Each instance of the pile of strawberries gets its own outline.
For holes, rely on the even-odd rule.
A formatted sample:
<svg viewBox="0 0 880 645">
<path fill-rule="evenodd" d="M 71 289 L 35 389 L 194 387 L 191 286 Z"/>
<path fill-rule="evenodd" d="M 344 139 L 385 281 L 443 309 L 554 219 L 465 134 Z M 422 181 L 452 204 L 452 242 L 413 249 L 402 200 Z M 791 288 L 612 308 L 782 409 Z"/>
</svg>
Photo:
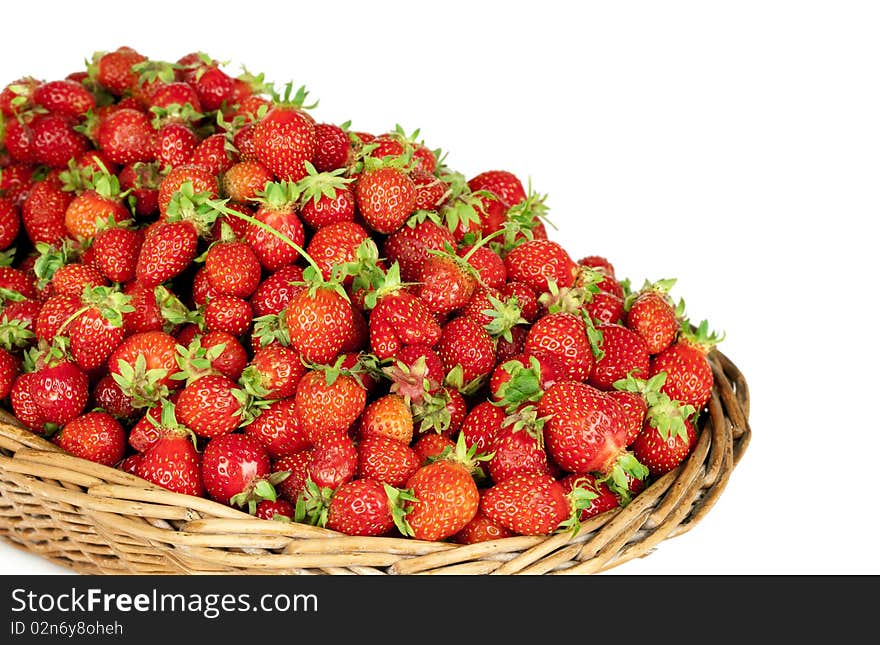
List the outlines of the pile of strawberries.
<svg viewBox="0 0 880 645">
<path fill-rule="evenodd" d="M 671 278 L 633 286 L 601 255 L 573 256 L 547 235 L 545 199 L 507 170 L 489 170 L 468 178 L 445 165 L 443 155 L 398 126 L 376 134 L 314 119 L 305 88 L 279 90 L 248 71 L 235 78 L 205 53 L 189 53 L 175 62 L 153 60 L 128 47 L 94 54 L 88 68 L 50 82 L 22 76 L 0 91 L 0 308 L 0 399 L 22 424 L 78 457 L 125 470 L 171 491 L 213 499 L 267 519 L 308 522 L 353 535 L 393 535 L 461 543 L 578 529 L 580 520 L 627 504 L 656 478 L 679 465 L 692 451 L 714 383 L 708 352 L 722 338 L 702 322 L 694 325 L 670 295 Z"/>
</svg>

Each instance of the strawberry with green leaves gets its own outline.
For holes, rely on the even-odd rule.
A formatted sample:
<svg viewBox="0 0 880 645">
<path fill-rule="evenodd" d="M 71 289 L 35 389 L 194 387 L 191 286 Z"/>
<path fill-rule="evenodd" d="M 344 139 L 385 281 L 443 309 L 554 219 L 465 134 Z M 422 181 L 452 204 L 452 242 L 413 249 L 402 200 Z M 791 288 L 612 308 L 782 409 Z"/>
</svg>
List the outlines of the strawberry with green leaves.
<svg viewBox="0 0 880 645">
<path fill-rule="evenodd" d="M 421 465 L 421 460 L 414 450 L 409 444 L 396 439 L 392 436 L 380 433 L 371 433 L 361 437 L 356 445 L 358 456 L 356 478 L 367 478 L 397 487 L 402 487 Z"/>
<path fill-rule="evenodd" d="M 255 124 L 253 134 L 253 147 L 257 157 L 273 174 L 277 180 L 296 182 L 307 174 L 305 163 L 312 161 L 316 148 L 315 122 L 313 118 L 305 112 L 305 102 L 307 91 L 302 87 L 291 97 L 292 85 L 288 84 L 283 97 L 276 97 L 271 108 Z"/>
<path fill-rule="evenodd" d="M 594 328 L 601 336 L 600 348 L 601 352 L 596 359 L 587 380 L 588 383 L 602 390 L 612 390 L 615 382 L 626 378 L 628 374 L 646 379 L 650 368 L 650 356 L 647 344 L 639 334 L 620 324 L 599 324 Z"/>
<path fill-rule="evenodd" d="M 296 414 L 296 403 L 293 397 L 264 401 L 264 405 L 255 406 L 254 410 L 255 418 L 251 422 L 244 426 L 243 433 L 257 439 L 267 450 L 273 460 L 313 447 L 301 426 Z"/>
<path fill-rule="evenodd" d="M 631 294 L 625 302 L 625 325 L 640 335 L 645 341 L 651 355 L 659 353 L 671 344 L 677 336 L 683 316 L 683 301 L 676 306 L 668 295 L 670 290 L 674 285 L 677 279 L 665 279 L 654 282 L 646 281 L 642 289 Z"/>
<path fill-rule="evenodd" d="M 364 411 L 367 396 L 365 388 L 354 374 L 338 366 L 309 369 L 301 379 L 295 393 L 296 416 L 308 440 L 314 442 L 322 435 L 334 432 L 346 432 Z"/>
<path fill-rule="evenodd" d="M 393 233 L 402 227 L 414 210 L 416 195 L 416 190 L 412 180 L 404 169 L 394 162 L 378 162 L 373 158 L 368 158 L 363 171 L 358 177 L 354 190 L 358 210 L 371 230 L 384 235 Z"/>
<path fill-rule="evenodd" d="M 487 331 L 471 317 L 464 315 L 453 318 L 442 327 L 441 337 L 437 344 L 437 352 L 443 362 L 447 375 L 447 382 L 460 391 L 471 392 L 488 379 L 495 366 L 495 343 Z"/>
<path fill-rule="evenodd" d="M 683 324 L 676 341 L 651 358 L 650 376 L 665 372 L 667 377 L 661 389 L 673 399 L 692 406 L 698 410 L 702 410 L 710 398 L 714 381 L 714 375 L 708 359 L 709 352 L 724 338 L 724 334 L 709 331 L 708 321 L 704 320 L 694 329 L 687 324 Z"/>
<path fill-rule="evenodd" d="M 106 286 L 87 287 L 80 297 L 82 308 L 71 316 L 60 331 L 68 336 L 70 340 L 69 352 L 74 362 L 85 371 L 92 372 L 101 368 L 113 352 L 125 339 L 124 315 L 135 310 L 129 303 L 130 296 Z"/>
<path fill-rule="evenodd" d="M 25 369 L 34 374 L 26 380 L 30 398 L 39 410 L 39 416 L 45 424 L 57 428 L 66 424 L 81 414 L 86 407 L 89 397 L 89 380 L 87 374 L 71 360 L 64 348 L 64 342 L 60 340 L 43 348 L 34 348 L 27 357 Z"/>
<path fill-rule="evenodd" d="M 257 255 L 264 269 L 271 272 L 299 260 L 301 247 L 305 244 L 305 232 L 297 210 L 300 194 L 297 184 L 292 181 L 268 182 L 254 201 L 258 206 L 246 231 L 245 240 Z"/>
<path fill-rule="evenodd" d="M 577 381 L 586 381 L 594 368 L 595 360 L 594 352 L 583 317 L 563 311 L 549 313 L 537 319 L 529 329 L 525 341 L 525 353 L 540 358 L 547 357 L 558 368 L 557 377 L 561 379 L 569 379 Z"/>
<path fill-rule="evenodd" d="M 388 485 L 369 479 L 359 479 L 343 483 L 333 492 L 327 511 L 325 527 L 347 535 L 368 536 L 379 536 L 387 534 L 393 530 L 396 525 L 402 525 L 405 514 L 400 505 L 414 500 L 407 492 L 395 489 Z"/>
<path fill-rule="evenodd" d="M 201 472 L 206 492 L 212 500 L 235 507 L 246 508 L 251 514 L 255 513 L 257 504 L 264 500 L 274 501 L 278 498 L 275 486 L 287 476 L 286 472 L 271 473 L 271 458 L 265 448 L 255 438 L 239 433 L 229 433 L 212 437 L 207 443 L 201 456 Z"/>
<path fill-rule="evenodd" d="M 201 467 L 202 456 L 195 447 L 195 439 L 190 430 L 177 421 L 173 403 L 165 399 L 161 403 L 159 419 L 151 421 L 157 429 L 157 439 L 144 451 L 134 467 L 134 473 L 145 480 L 172 492 L 200 497 L 205 495 L 205 490 Z"/>
<path fill-rule="evenodd" d="M 107 360 L 107 369 L 135 408 L 149 407 L 156 404 L 170 392 L 179 388 L 180 384 L 174 377 L 180 370 L 177 360 L 177 343 L 175 338 L 161 329 L 129 334 L 116 348 Z"/>
</svg>

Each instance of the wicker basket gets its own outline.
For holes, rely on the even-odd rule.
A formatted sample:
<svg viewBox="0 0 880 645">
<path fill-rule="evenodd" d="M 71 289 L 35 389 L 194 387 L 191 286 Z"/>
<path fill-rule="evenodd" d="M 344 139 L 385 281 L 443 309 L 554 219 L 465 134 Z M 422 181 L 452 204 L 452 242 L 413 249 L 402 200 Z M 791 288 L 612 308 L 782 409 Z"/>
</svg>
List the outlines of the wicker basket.
<svg viewBox="0 0 880 645">
<path fill-rule="evenodd" d="M 626 507 L 610 511 L 584 522 L 574 538 L 568 533 L 542 537 L 513 537 L 472 545 L 426 542 L 403 538 L 352 537 L 304 524 L 265 521 L 213 501 L 169 492 L 127 473 L 67 455 L 52 444 L 21 428 L 14 418 L 0 409 L 0 535 L 12 544 L 83 574 L 468 574 L 592 574 L 651 553 L 663 540 L 685 533 L 704 517 L 722 492 L 750 440 L 748 386 L 736 365 L 715 349 L 709 356 L 716 382 L 695 449 L 687 461 L 651 484 Z"/>
</svg>

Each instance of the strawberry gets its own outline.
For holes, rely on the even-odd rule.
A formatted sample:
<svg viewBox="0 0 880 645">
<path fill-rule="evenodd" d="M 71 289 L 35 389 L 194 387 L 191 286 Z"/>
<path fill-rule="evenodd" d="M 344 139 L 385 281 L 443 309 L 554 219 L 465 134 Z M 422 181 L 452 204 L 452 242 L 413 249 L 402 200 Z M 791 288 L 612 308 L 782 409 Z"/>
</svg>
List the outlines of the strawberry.
<svg viewBox="0 0 880 645">
<path fill-rule="evenodd" d="M 709 332 L 708 321 L 703 320 L 695 330 L 684 324 L 676 341 L 653 357 L 650 366 L 651 377 L 665 371 L 666 379 L 661 389 L 674 400 L 691 405 L 698 410 L 702 410 L 709 400 L 714 382 L 714 375 L 707 358 L 709 351 L 724 338 L 724 333 Z"/>
<path fill-rule="evenodd" d="M 42 242 L 52 245 L 58 244 L 68 235 L 64 223 L 65 214 L 72 197 L 69 193 L 63 191 L 59 183 L 47 178 L 34 184 L 21 206 L 21 212 L 22 226 L 30 241 L 34 244 Z"/>
<path fill-rule="evenodd" d="M 407 512 L 404 533 L 416 539 L 437 541 L 449 538 L 465 527 L 474 517 L 480 504 L 480 494 L 469 467 L 460 461 L 442 458 L 420 467 L 406 482 L 406 489 L 416 500 L 407 503 L 404 508 Z"/>
<path fill-rule="evenodd" d="M 680 325 L 679 317 L 681 312 L 676 310 L 667 294 L 675 282 L 675 279 L 668 279 L 652 283 L 646 282 L 642 289 L 634 294 L 629 302 L 625 302 L 625 325 L 637 333 L 645 340 L 650 354 L 657 354 L 670 345 L 674 340 L 678 332 Z"/>
<path fill-rule="evenodd" d="M 267 402 L 265 406 L 256 408 L 256 418 L 244 427 L 244 434 L 254 437 L 265 447 L 273 460 L 310 448 L 312 444 L 307 438 L 299 423 L 296 413 L 296 406 L 293 397 L 281 399 Z"/>
<path fill-rule="evenodd" d="M 21 229 L 21 219 L 18 207 L 11 197 L 0 197 L 0 250 L 6 250 L 14 243 Z"/>
<path fill-rule="evenodd" d="M 96 287 L 107 286 L 107 280 L 99 270 L 92 265 L 81 262 L 71 262 L 57 268 L 51 276 L 51 287 L 54 294 L 63 295 L 81 296 L 85 290 Z"/>
<path fill-rule="evenodd" d="M 473 406 L 468 412 L 460 427 L 460 433 L 463 437 L 466 445 L 469 449 L 475 445 L 477 453 L 487 454 L 491 452 L 491 448 L 496 438 L 501 431 L 505 416 L 505 412 L 498 406 L 489 401 L 483 400 Z"/>
<path fill-rule="evenodd" d="M 65 323 L 83 306 L 80 297 L 70 294 L 59 294 L 48 297 L 42 305 L 34 322 L 34 332 L 37 339 L 50 342 L 57 336 L 65 333 L 66 329 Z"/>
<path fill-rule="evenodd" d="M 164 83 L 151 92 L 148 106 L 151 112 L 156 112 L 151 108 L 160 108 L 169 109 L 173 108 L 184 109 L 187 105 L 195 112 L 202 112 L 202 107 L 197 94 L 190 84 L 180 81 L 173 81 Z"/>
<path fill-rule="evenodd" d="M 146 60 L 146 57 L 129 47 L 124 46 L 110 52 L 97 52 L 93 58 L 92 67 L 93 78 L 105 89 L 116 96 L 120 96 L 133 87 L 138 81 L 138 74 L 131 67 Z"/>
<path fill-rule="evenodd" d="M 523 535 L 548 535 L 556 531 L 572 514 L 572 503 L 559 482 L 550 474 L 539 472 L 520 472 L 484 490 L 481 497 L 479 508 L 486 517 L 516 534 Z"/>
<path fill-rule="evenodd" d="M 410 178 L 402 169 L 389 166 L 381 166 L 374 169 L 367 169 L 358 178 L 354 191 L 358 209 L 369 227 L 380 234 L 390 234 L 401 228 L 414 209 L 416 194 L 415 186 Z"/>
<path fill-rule="evenodd" d="M 561 379 L 565 378 L 577 381 L 582 381 L 588 378 L 593 369 L 595 359 L 583 320 L 574 314 L 560 311 L 542 316 L 531 326 L 526 337 L 525 346 L 526 353 L 540 358 L 549 357 L 558 368 L 557 377 Z"/>
<path fill-rule="evenodd" d="M 119 226 L 115 226 L 99 231 L 95 236 L 92 247 L 95 252 L 95 261 L 98 268 L 109 281 L 120 283 L 128 283 L 135 279 L 136 273 L 137 260 L 144 237 L 142 230 Z"/>
<path fill-rule="evenodd" d="M 127 201 L 134 204 L 132 209 L 135 215 L 140 218 L 151 217 L 157 213 L 159 208 L 159 190 L 162 179 L 157 162 L 135 162 L 126 165 L 121 169 L 118 175 L 120 186 L 123 190 L 128 192 Z"/>
<path fill-rule="evenodd" d="M 90 402 L 92 407 L 101 409 L 109 413 L 118 419 L 126 421 L 134 417 L 136 411 L 131 405 L 129 399 L 124 394 L 119 386 L 110 374 L 104 374 L 95 384 L 91 394 L 91 398 Z"/>
<path fill-rule="evenodd" d="M 273 182 L 273 175 L 264 164 L 256 160 L 241 160 L 233 164 L 220 175 L 220 186 L 221 194 L 234 202 L 245 203 L 255 198 L 264 191 L 267 184 Z"/>
<path fill-rule="evenodd" d="M 291 346 L 299 352 L 305 360 L 324 365 L 331 364 L 355 333 L 355 326 L 353 310 L 347 295 L 338 282 L 327 282 L 323 280 L 317 267 L 309 267 L 304 274 L 304 279 L 309 285 L 293 297 L 285 311 L 285 321 Z"/>
<path fill-rule="evenodd" d="M 447 436 L 433 432 L 429 432 L 422 435 L 412 444 L 412 448 L 418 459 L 421 466 L 428 463 L 445 452 L 453 451 L 457 443 Z"/>
<path fill-rule="evenodd" d="M 189 161 L 192 164 L 206 168 L 213 174 L 219 176 L 230 168 L 238 160 L 238 156 L 230 152 L 226 147 L 226 136 L 222 133 L 215 133 L 209 135 L 200 141 L 194 149 Z"/>
<path fill-rule="evenodd" d="M 236 338 L 244 336 L 249 330 L 253 317 L 253 312 L 247 300 L 237 297 L 218 293 L 207 300 L 204 310 L 204 326 L 207 331 L 220 331 L 228 333 Z"/>
<path fill-rule="evenodd" d="M 138 253 L 135 276 L 137 281 L 145 287 L 150 288 L 167 281 L 185 271 L 196 256 L 199 238 L 197 228 L 190 221 L 178 221 L 174 222 L 161 222 L 146 234 Z"/>
<path fill-rule="evenodd" d="M 221 503 L 239 507 L 247 506 L 250 513 L 255 513 L 257 502 L 268 499 L 273 502 L 277 497 L 274 485 L 284 479 L 283 473 L 271 473 L 271 460 L 268 452 L 257 440 L 249 436 L 237 433 L 217 435 L 209 439 L 202 454 L 201 465 L 202 476 L 207 494 L 212 499 Z"/>
<path fill-rule="evenodd" d="M 243 373 L 241 382 L 244 387 L 253 393 L 268 399 L 284 399 L 294 395 L 301 378 L 305 375 L 307 369 L 300 359 L 300 355 L 293 349 L 278 343 L 272 343 L 265 346 L 258 347 L 254 350 L 249 362 Z"/>
<path fill-rule="evenodd" d="M 279 314 L 286 309 L 295 295 L 305 287 L 295 284 L 303 282 L 303 269 L 297 265 L 290 264 L 273 271 L 262 280 L 250 298 L 250 303 L 254 311 L 255 317 Z"/>
<path fill-rule="evenodd" d="M 508 279 L 526 284 L 537 294 L 549 291 L 551 282 L 559 288 L 571 287 L 574 283 L 577 273 L 577 266 L 568 253 L 557 242 L 540 239 L 526 241 L 518 245 L 505 256 L 504 261 Z"/>
<path fill-rule="evenodd" d="M 88 139 L 83 135 L 74 129 L 74 125 L 68 117 L 52 114 L 37 117 L 32 123 L 33 141 L 33 155 L 36 162 L 52 168 L 66 169 L 69 159 L 76 158 L 90 147 Z"/>
<path fill-rule="evenodd" d="M 297 106 L 278 104 L 269 110 L 255 125 L 253 135 L 253 146 L 258 159 L 272 172 L 277 180 L 298 182 L 306 173 L 305 162 L 310 162 L 315 153 L 316 139 L 314 121 Z"/>
<path fill-rule="evenodd" d="M 388 435 L 379 433 L 371 433 L 361 437 L 357 444 L 358 459 L 356 478 L 367 478 L 396 487 L 404 486 L 409 477 L 420 467 L 422 461 L 411 446 Z"/>
<path fill-rule="evenodd" d="M 351 143 L 347 134 L 343 128 L 331 123 L 318 123 L 314 125 L 315 137 L 315 149 L 312 160 L 315 168 L 320 172 L 327 172 L 344 167 L 348 160 L 351 149 Z"/>
<path fill-rule="evenodd" d="M 189 126 L 178 122 L 169 122 L 161 126 L 156 133 L 154 142 L 155 160 L 162 166 L 176 167 L 190 162 L 198 142 L 197 136 Z M 137 160 L 142 162 L 145 160 Z"/>
<path fill-rule="evenodd" d="M 321 270 L 324 279 L 329 280 L 338 266 L 347 263 L 355 261 L 358 249 L 363 242 L 369 238 L 367 231 L 361 226 L 354 222 L 343 221 L 335 223 L 326 224 L 314 232 L 305 249 L 307 253 Z"/>
<path fill-rule="evenodd" d="M 409 496 L 401 494 L 387 485 L 370 479 L 359 479 L 343 483 L 334 490 L 327 509 L 326 528 L 348 535 L 359 536 L 380 536 L 388 533 L 396 526 L 395 514 L 402 518 L 402 513 L 399 509 L 399 503 L 408 500 Z"/>
<path fill-rule="evenodd" d="M 175 338 L 162 330 L 153 330 L 130 334 L 120 343 L 107 360 L 107 369 L 127 396 L 131 399 L 134 406 L 139 408 L 151 405 L 162 399 L 168 392 L 179 388 L 180 381 L 174 379 L 174 375 L 179 372 Z"/>
<path fill-rule="evenodd" d="M 257 222 L 251 222 L 246 231 L 245 239 L 251 246 L 265 269 L 270 272 L 297 261 L 300 256 L 300 248 L 305 242 L 305 234 L 302 223 L 297 214 L 296 208 L 299 192 L 295 184 L 288 182 L 269 182 L 256 201 L 259 205 L 252 218 Z"/>
<path fill-rule="evenodd" d="M 339 431 L 331 431 L 320 436 L 315 440 L 307 470 L 308 478 L 320 488 L 326 488 L 335 489 L 354 478 L 358 463 L 358 454 L 357 449 L 353 441 L 347 433 Z"/>
<path fill-rule="evenodd" d="M 488 473 L 494 483 L 499 483 L 518 473 L 525 472 L 534 472 L 551 474 L 547 453 L 544 447 L 543 429 L 546 419 L 538 419 L 534 406 L 524 406 L 521 410 L 506 417 L 491 444 L 491 457 L 487 462 Z"/>
<path fill-rule="evenodd" d="M 19 421 L 28 429 L 40 435 L 58 428 L 52 427 L 47 427 L 47 420 L 41 408 L 32 394 L 31 389 L 39 377 L 35 372 L 25 372 L 18 375 L 13 382 L 9 395 L 11 407 L 15 417 Z"/>
<path fill-rule="evenodd" d="M 402 347 L 391 363 L 385 366 L 382 370 L 385 376 L 391 380 L 389 388 L 390 392 L 399 394 L 412 404 L 421 403 L 426 395 L 434 394 L 439 390 L 445 378 L 445 371 L 442 361 L 437 353 L 430 346 L 423 344 L 413 344 Z"/>
<path fill-rule="evenodd" d="M 366 391 L 355 377 L 336 368 L 310 370 L 301 378 L 295 394 L 296 415 L 309 441 L 314 442 L 322 435 L 332 432 L 346 432 L 363 412 L 366 404 Z"/>
<path fill-rule="evenodd" d="M 308 448 L 273 460 L 271 466 L 271 473 L 280 478 L 282 474 L 286 475 L 277 485 L 277 491 L 284 500 L 296 504 L 301 494 L 305 492 L 308 479 L 308 466 L 312 456 L 312 449 Z"/>
<path fill-rule="evenodd" d="M 575 381 L 559 381 L 549 388 L 539 403 L 537 411 L 539 416 L 548 418 L 544 427 L 545 444 L 549 455 L 565 471 L 581 474 L 590 472 L 597 473 L 618 493 L 628 488 L 628 476 L 643 480 L 647 475 L 647 468 L 626 451 L 626 429 L 625 415 L 619 404 L 608 394 L 589 385 Z"/>
<path fill-rule="evenodd" d="M 144 112 L 129 108 L 123 108 L 114 111 L 103 118 L 98 125 L 95 135 L 95 146 L 104 153 L 111 162 L 121 165 L 137 162 L 149 162 L 155 158 L 155 148 L 156 132 L 151 123 L 150 119 Z"/>
<path fill-rule="evenodd" d="M 29 391 L 34 403 L 38 406 L 44 422 L 58 426 L 63 426 L 81 414 L 87 405 L 89 397 L 89 386 L 87 374 L 73 362 L 52 350 L 49 354 L 39 358 L 34 372 L 35 376 L 29 383 Z"/>
<path fill-rule="evenodd" d="M 451 538 L 451 541 L 460 544 L 476 544 L 482 542 L 512 537 L 516 534 L 500 524 L 488 518 L 480 509 L 469 523 Z"/>
<path fill-rule="evenodd" d="M 161 421 L 157 422 L 159 429 L 159 436 L 155 442 L 143 452 L 134 469 L 136 475 L 171 492 L 201 497 L 206 494 L 201 467 L 202 456 L 195 447 L 191 433 L 175 419 L 174 406 L 166 400 L 161 407 Z"/>
<path fill-rule="evenodd" d="M 360 427 L 360 437 L 364 438 L 373 434 L 382 434 L 393 438 L 408 445 L 412 440 L 414 431 L 412 410 L 406 400 L 400 394 L 388 393 L 369 403 L 362 412 Z"/>
<path fill-rule="evenodd" d="M 16 380 L 21 372 L 21 360 L 5 348 L 0 347 L 0 399 L 6 399 L 10 394 Z"/>
<path fill-rule="evenodd" d="M 443 362 L 451 383 L 460 390 L 471 391 L 475 384 L 480 383 L 488 378 L 495 366 L 495 346 L 487 331 L 472 318 L 468 316 L 460 316 L 454 318 L 443 326 L 441 337 L 437 345 L 437 352 Z"/>
<path fill-rule="evenodd" d="M 694 407 L 688 404 L 682 404 L 671 399 L 665 393 L 650 400 L 643 429 L 632 444 L 631 448 L 634 456 L 647 467 L 652 477 L 658 477 L 674 469 L 686 459 L 693 449 L 697 438 L 696 430 L 691 420 L 694 415 Z"/>
<path fill-rule="evenodd" d="M 225 376 L 218 374 L 208 374 L 186 385 L 181 389 L 176 400 L 176 415 L 180 422 L 193 431 L 197 436 L 209 438 L 229 433 L 248 421 L 249 405 L 246 393 L 237 387 L 235 382 Z"/>
<path fill-rule="evenodd" d="M 291 503 L 282 499 L 277 499 L 273 501 L 269 500 L 263 500 L 258 503 L 254 514 L 256 518 L 271 520 L 292 522 L 295 515 L 295 506 Z"/>
<path fill-rule="evenodd" d="M 54 442 L 67 452 L 75 456 L 108 466 L 113 466 L 124 457 L 126 442 L 126 434 L 120 422 L 112 415 L 103 411 L 89 411 L 69 421 L 54 438 Z"/>
<path fill-rule="evenodd" d="M 453 236 L 447 228 L 438 224 L 430 219 L 425 219 L 421 221 L 413 221 L 414 217 L 407 224 L 385 238 L 381 246 L 382 253 L 389 263 L 398 263 L 400 268 L 400 277 L 405 282 L 418 282 L 422 265 L 431 255 L 431 251 L 443 251 L 448 245 L 451 249 L 455 243 Z"/>
<path fill-rule="evenodd" d="M 470 189 L 475 192 L 484 190 L 495 194 L 510 206 L 516 205 L 526 199 L 526 194 L 521 182 L 512 172 L 505 170 L 490 170 L 479 173 L 467 182 Z"/>
<path fill-rule="evenodd" d="M 625 378 L 630 374 L 637 377 L 646 378 L 650 367 L 650 357 L 647 344 L 639 334 L 621 325 L 615 324 L 600 324 L 595 327 L 602 337 L 600 345 L 601 353 L 597 358 L 586 382 L 601 390 L 611 390 L 615 382 Z"/>
<path fill-rule="evenodd" d="M 554 359 L 547 355 L 538 356 L 521 353 L 496 364 L 489 381 L 489 394 L 493 403 L 509 412 L 514 412 L 523 405 L 539 402 L 547 388 L 556 382 L 559 370 Z"/>
<path fill-rule="evenodd" d="M 475 269 L 468 263 L 468 259 L 448 252 L 434 252 L 429 254 L 419 268 L 415 282 L 414 293 L 424 301 L 429 311 L 436 315 L 448 315 L 462 308 L 467 304 L 478 284 Z"/>
<path fill-rule="evenodd" d="M 80 298 L 84 308 L 67 326 L 66 332 L 70 339 L 70 354 L 74 362 L 85 371 L 92 372 L 102 367 L 111 354 L 125 338 L 123 319 L 124 314 L 135 310 L 129 303 L 130 297 L 122 293 L 103 286 L 84 289 Z"/>
<path fill-rule="evenodd" d="M 558 480 L 564 491 L 568 496 L 576 489 L 583 489 L 595 496 L 590 499 L 590 505 L 582 509 L 578 519 L 582 521 L 621 506 L 620 499 L 606 484 L 598 480 L 593 474 L 569 474 Z"/>
<path fill-rule="evenodd" d="M 172 201 L 177 193 L 186 188 L 187 195 L 190 199 L 196 195 L 204 196 L 202 200 L 217 198 L 219 189 L 217 178 L 206 168 L 193 164 L 187 163 L 173 168 L 164 175 L 159 184 L 157 198 L 160 215 L 164 218 Z M 177 208 L 181 208 L 180 198 L 178 198 Z"/>
</svg>

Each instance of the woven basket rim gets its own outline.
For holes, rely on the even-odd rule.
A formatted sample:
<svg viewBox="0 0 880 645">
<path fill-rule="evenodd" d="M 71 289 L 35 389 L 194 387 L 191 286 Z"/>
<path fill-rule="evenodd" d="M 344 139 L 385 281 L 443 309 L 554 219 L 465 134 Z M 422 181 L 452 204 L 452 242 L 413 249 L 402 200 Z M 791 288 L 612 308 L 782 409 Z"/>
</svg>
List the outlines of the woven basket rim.
<svg viewBox="0 0 880 645">
<path fill-rule="evenodd" d="M 169 492 L 134 475 L 69 455 L 51 442 L 23 428 L 9 412 L 0 408 L 0 535 L 6 542 L 80 573 L 239 573 L 402 574 L 429 573 L 458 574 L 594 574 L 651 553 L 664 540 L 683 534 L 703 519 L 723 490 L 750 442 L 748 384 L 737 366 L 715 347 L 708 356 L 716 380 L 707 409 L 700 417 L 698 443 L 685 463 L 650 483 L 630 504 L 584 521 L 573 538 L 569 532 L 544 536 L 517 536 L 469 545 L 394 537 L 353 537 L 306 524 L 269 522 L 213 500 Z"/>
</svg>

